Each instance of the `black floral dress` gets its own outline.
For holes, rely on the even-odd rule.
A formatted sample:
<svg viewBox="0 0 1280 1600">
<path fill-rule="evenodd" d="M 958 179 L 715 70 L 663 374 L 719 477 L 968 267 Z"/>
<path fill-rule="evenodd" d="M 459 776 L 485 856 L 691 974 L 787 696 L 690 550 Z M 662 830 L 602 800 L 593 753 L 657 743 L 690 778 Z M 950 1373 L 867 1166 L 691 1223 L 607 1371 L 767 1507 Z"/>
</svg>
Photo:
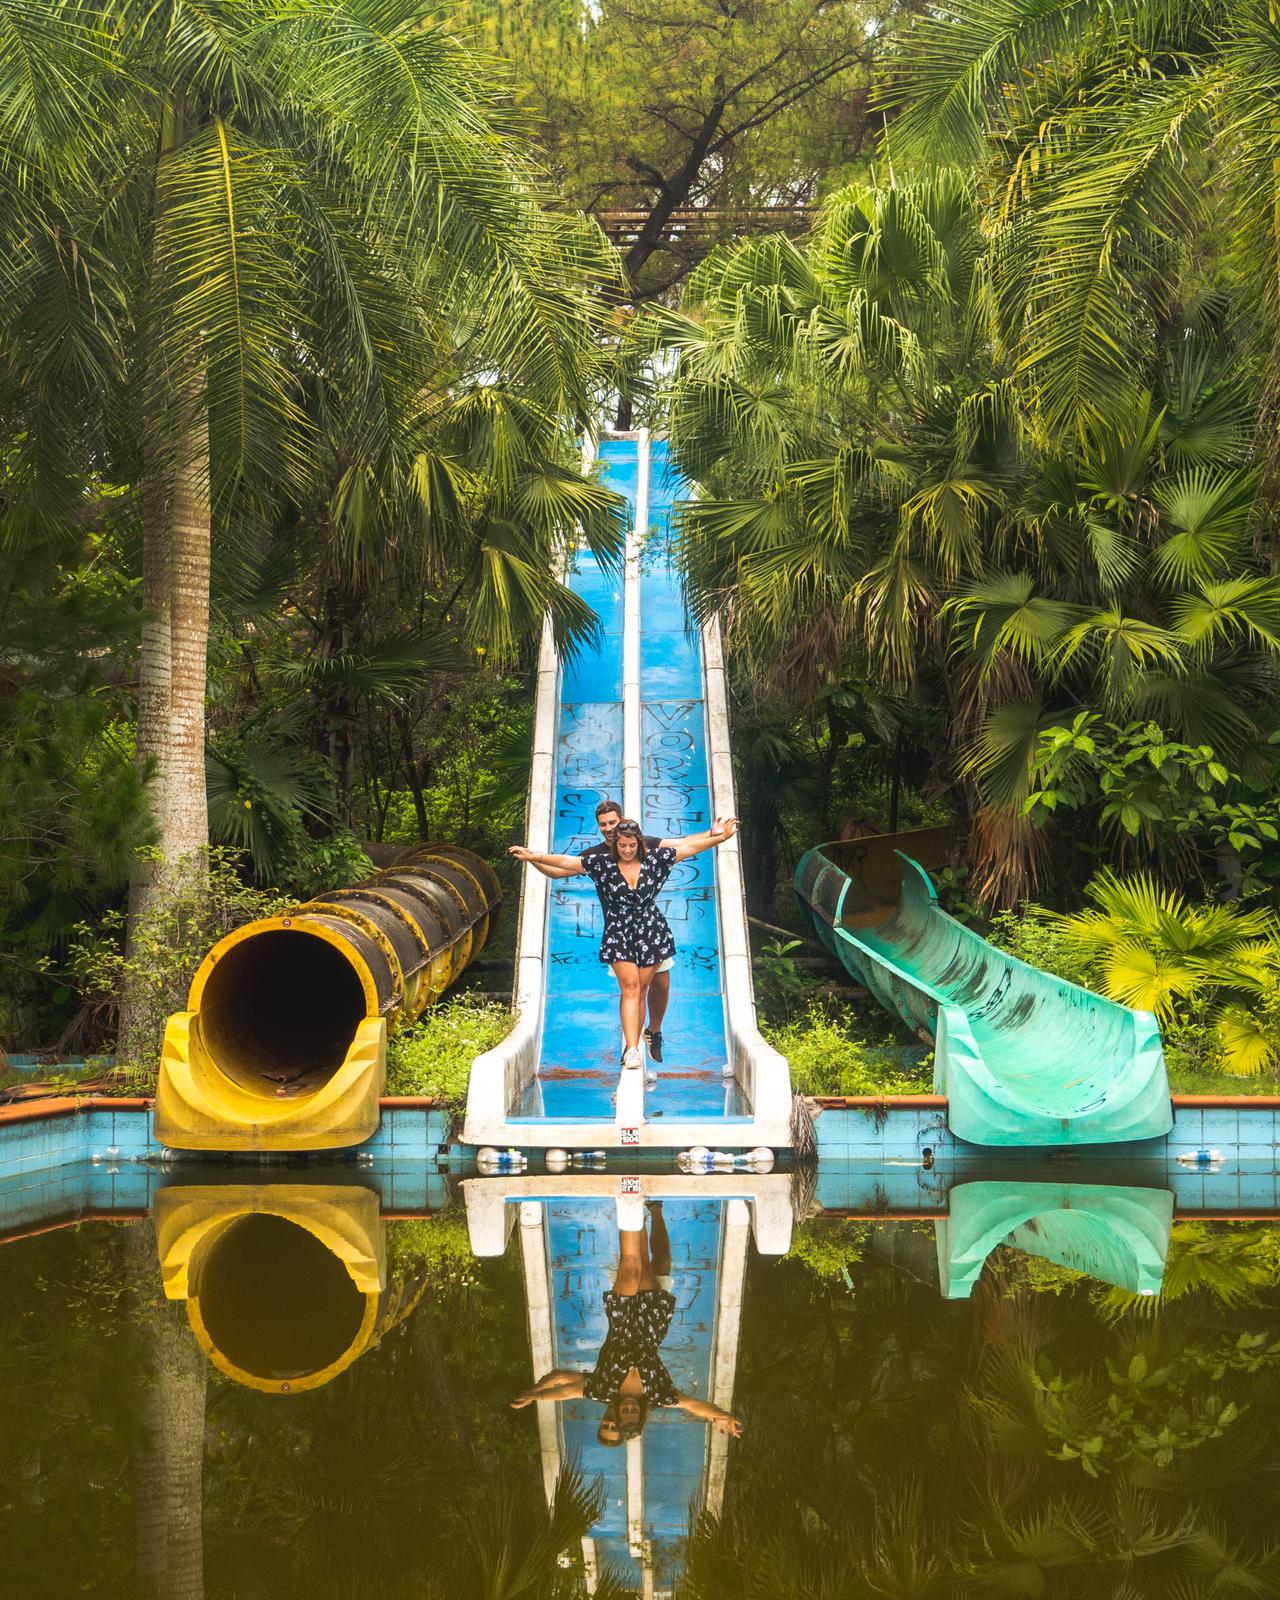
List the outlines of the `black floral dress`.
<svg viewBox="0 0 1280 1600">
<path fill-rule="evenodd" d="M 639 1372 L 644 1395 L 652 1404 L 671 1406 L 679 1404 L 679 1394 L 657 1351 L 667 1333 L 676 1305 L 674 1296 L 662 1289 L 649 1289 L 625 1296 L 610 1290 L 602 1296 L 610 1327 L 593 1372 L 588 1376 L 583 1390 L 584 1396 L 607 1404 L 619 1395 L 622 1383 L 633 1367 Z"/>
<path fill-rule="evenodd" d="M 642 967 L 653 966 L 675 955 L 675 940 L 667 920 L 656 904 L 657 896 L 669 876 L 675 861 L 675 849 L 669 846 L 650 851 L 643 860 L 635 889 L 629 888 L 612 856 L 589 851 L 581 857 L 584 870 L 592 878 L 602 906 L 605 922 L 599 957 L 602 963 L 630 962 Z"/>
</svg>

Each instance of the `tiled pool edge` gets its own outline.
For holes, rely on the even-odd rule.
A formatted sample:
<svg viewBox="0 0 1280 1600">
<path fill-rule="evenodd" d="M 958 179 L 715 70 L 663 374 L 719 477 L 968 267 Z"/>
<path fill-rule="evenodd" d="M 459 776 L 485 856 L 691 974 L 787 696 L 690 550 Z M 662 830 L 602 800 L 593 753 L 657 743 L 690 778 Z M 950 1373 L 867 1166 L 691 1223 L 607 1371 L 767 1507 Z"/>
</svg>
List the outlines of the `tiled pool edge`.
<svg viewBox="0 0 1280 1600">
<path fill-rule="evenodd" d="M 931 1161 L 952 1165 L 971 1161 L 987 1165 L 1066 1155 L 1075 1169 L 1091 1161 L 1125 1162 L 1164 1159 L 1169 1153 L 1217 1150 L 1237 1161 L 1275 1166 L 1280 1162 L 1280 1097 L 1173 1095 L 1174 1127 L 1168 1135 L 1157 1139 L 1073 1148 L 1061 1153 L 1054 1147 L 991 1147 L 971 1145 L 954 1137 L 947 1126 L 947 1099 L 934 1095 L 881 1097 L 820 1097 L 813 1103 L 819 1161 Z"/>
<path fill-rule="evenodd" d="M 150 1100 L 83 1096 L 28 1101 L 0 1107 L 0 1181 L 41 1174 L 77 1162 L 135 1163 L 165 1153 L 154 1137 Z M 947 1105 L 943 1096 L 823 1097 L 813 1101 L 819 1162 L 987 1164 L 1056 1158 L 1058 1153 L 1042 1149 L 976 1147 L 954 1138 L 947 1127 Z M 1280 1169 L 1280 1097 L 1174 1095 L 1174 1130 L 1166 1139 L 1081 1148 L 1069 1152 L 1074 1169 L 1090 1162 L 1147 1161 L 1203 1149 L 1230 1154 L 1233 1161 Z M 374 1136 L 352 1153 L 378 1162 L 435 1160 L 449 1148 L 453 1117 L 448 1108 L 426 1097 L 387 1097 L 382 1102 L 382 1122 Z"/>
<path fill-rule="evenodd" d="M 946 1126 L 946 1101 L 936 1096 L 830 1099 L 814 1103 L 819 1158 L 814 1199 L 826 1214 L 903 1219 L 943 1214 L 953 1186 L 977 1180 L 1070 1184 L 1121 1183 L 1171 1189 L 1179 1216 L 1280 1217 L 1280 1097 L 1174 1096 L 1175 1126 L 1170 1137 L 1138 1144 L 1070 1149 L 987 1149 L 954 1140 Z M 147 1214 L 155 1187 L 191 1179 L 204 1161 L 170 1163 L 154 1137 L 150 1102 L 83 1095 L 0 1106 L 0 1240 L 95 1216 L 120 1220 Z M 425 1098 L 384 1099 L 382 1124 L 374 1137 L 356 1150 L 331 1154 L 353 1180 L 376 1186 L 386 1214 L 422 1215 L 445 1203 L 448 1181 L 443 1166 L 453 1119 L 447 1109 Z M 217 1153 L 208 1162 L 209 1182 L 292 1182 L 291 1166 L 302 1183 L 323 1155 L 317 1151 L 304 1163 L 272 1156 L 269 1170 L 253 1159 Z M 1197 1159 L 1201 1151 L 1220 1151 L 1223 1161 Z"/>
<path fill-rule="evenodd" d="M 47 1171 L 76 1162 L 138 1162 L 165 1152 L 154 1136 L 152 1103 L 149 1099 L 82 1096 L 27 1101 L 0 1107 L 0 1182 Z M 387 1097 L 381 1101 L 382 1118 L 379 1130 L 354 1153 L 385 1163 L 394 1159 L 417 1161 L 436 1159 L 448 1143 L 453 1116 L 449 1108 L 427 1097 Z M 226 1161 L 221 1152 L 211 1158 Z"/>
</svg>

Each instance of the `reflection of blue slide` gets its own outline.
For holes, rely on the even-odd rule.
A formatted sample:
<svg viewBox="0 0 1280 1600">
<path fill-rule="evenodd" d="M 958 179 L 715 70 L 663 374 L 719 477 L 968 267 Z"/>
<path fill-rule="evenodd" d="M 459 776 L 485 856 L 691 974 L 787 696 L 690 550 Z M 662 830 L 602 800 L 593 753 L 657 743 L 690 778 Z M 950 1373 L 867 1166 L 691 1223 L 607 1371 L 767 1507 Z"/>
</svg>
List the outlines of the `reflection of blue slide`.
<svg viewBox="0 0 1280 1600">
<path fill-rule="evenodd" d="M 948 1216 L 936 1222 L 940 1287 L 947 1298 L 968 1298 L 990 1252 L 1002 1243 L 1138 1294 L 1156 1294 L 1162 1282 L 1173 1214 L 1173 1194 L 1168 1190 L 1094 1185 L 995 1181 L 960 1184 L 950 1191 Z"/>
<path fill-rule="evenodd" d="M 558 1406 L 563 1459 L 575 1459 L 588 1481 L 601 1480 L 605 1496 L 604 1512 L 591 1533 L 597 1562 L 618 1572 L 629 1587 L 646 1592 L 643 1567 L 650 1567 L 655 1592 L 669 1592 L 678 1575 L 691 1504 L 701 1499 L 708 1451 L 708 1426 L 676 1409 L 652 1407 L 637 1446 L 608 1448 L 595 1438 L 603 1406 L 583 1399 Z M 612 1285 L 618 1257 L 615 1206 L 611 1199 L 547 1201 L 546 1220 L 555 1367 L 590 1371 L 608 1331 L 602 1296 Z M 678 1304 L 661 1356 L 679 1392 L 710 1399 L 719 1285 L 722 1203 L 715 1200 L 668 1200 L 664 1208 L 672 1247 L 672 1289 Z"/>
<path fill-rule="evenodd" d="M 640 584 L 641 819 L 647 833 L 666 836 L 702 831 L 710 822 L 701 650 L 698 632 L 688 629 L 679 580 L 671 566 L 667 532 L 675 493 L 664 441 L 651 443 L 649 530 Z M 601 910 L 591 880 L 577 877 L 552 884 L 548 927 L 546 993 L 539 1071 L 521 1114 L 560 1120 L 611 1119 L 619 1072 L 618 990 L 611 972 L 598 961 Z M 657 1084 L 646 1096 L 646 1116 L 718 1118 L 739 1112 L 732 1080 L 724 1077 L 727 1055 L 716 906 L 714 853 L 709 852 L 675 867 L 661 901 L 679 948 L 662 1065 L 655 1066 Z M 604 630 L 598 649 L 583 653 L 563 671 L 555 773 L 552 849 L 574 854 L 600 840 L 593 809 L 602 798 L 624 799 L 623 639 L 624 603 L 622 578 L 600 570 L 589 554 L 579 558 L 571 586 L 600 616 Z M 635 515 L 639 461 L 635 439 L 604 440 L 599 451 L 609 486 L 627 495 Z"/>
</svg>

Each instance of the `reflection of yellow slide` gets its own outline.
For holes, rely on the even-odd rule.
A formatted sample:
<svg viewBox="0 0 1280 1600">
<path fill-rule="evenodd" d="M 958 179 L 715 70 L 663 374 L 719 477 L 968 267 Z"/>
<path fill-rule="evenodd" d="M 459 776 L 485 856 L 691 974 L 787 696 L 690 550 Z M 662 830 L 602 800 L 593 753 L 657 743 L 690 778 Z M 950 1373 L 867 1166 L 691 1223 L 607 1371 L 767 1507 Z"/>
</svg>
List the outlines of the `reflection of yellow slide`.
<svg viewBox="0 0 1280 1600">
<path fill-rule="evenodd" d="M 269 1184 L 176 1187 L 160 1190 L 154 1203 L 157 1241 L 166 1298 L 184 1301 L 197 1342 L 220 1371 L 242 1384 L 272 1394 L 319 1388 L 343 1371 L 375 1340 L 387 1309 L 386 1238 L 377 1194 L 360 1186 Z"/>
<path fill-rule="evenodd" d="M 376 1130 L 385 1075 L 387 1029 L 416 1017 L 454 981 L 485 944 L 502 894 L 494 871 L 471 851 L 424 845 L 357 887 L 334 891 L 292 912 L 250 923 L 225 936 L 206 956 L 192 981 L 187 1010 L 171 1017 L 166 1029 L 155 1108 L 155 1135 L 164 1144 L 177 1149 L 266 1150 L 337 1149 L 360 1143 Z"/>
</svg>

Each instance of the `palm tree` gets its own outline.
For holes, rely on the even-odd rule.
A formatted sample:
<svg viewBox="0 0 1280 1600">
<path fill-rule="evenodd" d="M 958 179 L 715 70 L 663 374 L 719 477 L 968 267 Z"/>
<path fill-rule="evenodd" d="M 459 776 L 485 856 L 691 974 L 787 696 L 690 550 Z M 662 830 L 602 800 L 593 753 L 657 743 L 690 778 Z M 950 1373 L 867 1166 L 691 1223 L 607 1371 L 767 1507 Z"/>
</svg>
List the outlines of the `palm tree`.
<svg viewBox="0 0 1280 1600">
<path fill-rule="evenodd" d="M 203 1506 L 207 1362 L 192 1333 L 182 1306 L 166 1302 L 160 1289 L 154 1226 L 148 1219 L 129 1228 L 126 1251 L 126 1273 L 142 1344 L 139 1368 L 143 1383 L 138 1436 L 134 1459 L 134 1500 L 136 1511 L 136 1570 L 142 1593 L 163 1600 L 203 1600 Z"/>
<path fill-rule="evenodd" d="M 136 920 L 199 868 L 206 834 L 204 692 L 212 537 L 236 537 L 307 501 L 339 452 L 345 456 L 329 512 L 351 528 L 351 501 L 373 476 L 382 494 L 412 504 L 421 417 L 484 374 L 563 426 L 588 409 L 594 286 L 610 274 L 601 236 L 550 204 L 499 115 L 485 71 L 440 22 L 425 21 L 411 0 L 312 0 L 284 9 L 266 0 L 222 0 L 212 6 L 35 2 L 0 6 L 0 29 L 21 42 L 0 79 L 0 187 L 20 200 L 6 230 L 4 331 L 16 340 L 38 326 L 62 349 L 19 380 L 34 458 L 64 495 L 75 430 L 55 418 L 70 393 L 78 429 L 123 436 L 134 447 L 142 526 L 144 631 L 139 669 L 138 759 L 151 771 L 158 852 L 135 880 L 130 907 Z M 545 578 L 511 600 L 512 628 L 529 624 L 518 602 L 565 603 Z M 417 477 L 420 518 L 440 520 L 428 459 Z"/>
<path fill-rule="evenodd" d="M 1252 543 L 1249 513 L 1258 482 L 1245 459 L 1252 420 L 1222 295 L 1171 309 L 1168 341 L 1150 387 L 1114 392 L 1073 436 L 1049 430 L 1036 389 L 1020 376 L 1021 349 L 1009 340 L 978 188 L 949 168 L 895 187 L 850 189 L 835 198 L 807 249 L 781 239 L 750 242 L 716 256 L 692 281 L 683 312 L 653 317 L 654 335 L 679 351 L 671 424 L 679 462 L 703 491 L 682 515 L 682 554 L 697 607 L 723 610 L 750 672 L 809 692 L 863 660 L 882 694 L 905 696 L 927 668 L 938 686 L 951 749 L 943 770 L 971 824 L 973 880 L 983 897 L 1010 903 L 1028 892 L 1045 839 L 1023 816 L 1041 734 L 1084 705 L 1159 722 L 1173 737 L 1212 743 L 1234 761 L 1263 738 L 1279 694 L 1280 590 Z"/>
<path fill-rule="evenodd" d="M 898 55 L 882 103 L 894 116 L 889 141 L 896 156 L 975 165 L 993 238 L 993 278 L 1008 335 L 1016 341 L 1043 413 L 1053 424 L 1095 417 L 1111 393 L 1150 381 L 1162 331 L 1187 286 L 1226 277 L 1247 295 L 1256 336 L 1252 347 L 1269 386 L 1275 383 L 1280 228 L 1275 161 L 1280 141 L 1274 110 L 1280 62 L 1270 0 L 1198 0 L 1176 6 L 1145 0 L 1106 5 L 1086 0 L 1048 7 L 1037 0 L 964 0 L 918 18 Z"/>
<path fill-rule="evenodd" d="M 1085 890 L 1094 907 L 1056 920 L 1104 993 L 1124 1004 L 1152 1011 L 1167 1024 L 1190 1002 L 1203 999 L 1209 1003 L 1208 1023 L 1215 1031 L 1223 1065 L 1232 1073 L 1248 1077 L 1276 1062 L 1275 1014 L 1280 1003 L 1280 929 L 1271 910 L 1222 905 L 1194 909 L 1179 895 L 1140 873 L 1126 880 L 1104 871 Z"/>
</svg>

